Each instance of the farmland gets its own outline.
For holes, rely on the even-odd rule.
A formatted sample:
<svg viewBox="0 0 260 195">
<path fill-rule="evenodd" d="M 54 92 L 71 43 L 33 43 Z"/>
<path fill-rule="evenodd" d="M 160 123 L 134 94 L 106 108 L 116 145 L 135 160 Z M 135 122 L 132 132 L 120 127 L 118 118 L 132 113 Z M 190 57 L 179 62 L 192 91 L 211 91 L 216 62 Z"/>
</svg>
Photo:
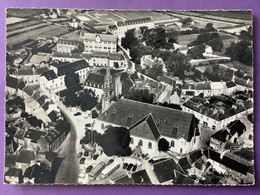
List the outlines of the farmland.
<svg viewBox="0 0 260 195">
<path fill-rule="evenodd" d="M 8 9 L 7 12 L 7 17 L 19 17 L 23 18 L 32 17 L 32 16 L 41 14 L 46 10 L 48 9 L 29 9 L 21 8 L 23 9 L 10 8 L 12 9 Z"/>
</svg>

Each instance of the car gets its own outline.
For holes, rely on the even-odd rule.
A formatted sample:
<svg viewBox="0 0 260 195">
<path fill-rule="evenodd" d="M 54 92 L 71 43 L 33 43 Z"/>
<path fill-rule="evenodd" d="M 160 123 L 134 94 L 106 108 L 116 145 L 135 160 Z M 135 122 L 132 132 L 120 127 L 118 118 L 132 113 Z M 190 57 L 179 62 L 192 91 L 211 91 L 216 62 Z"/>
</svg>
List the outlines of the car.
<svg viewBox="0 0 260 195">
<path fill-rule="evenodd" d="M 112 164 L 114 161 L 113 159 L 110 159 L 107 164 L 108 165 Z"/>
<path fill-rule="evenodd" d="M 81 158 L 81 157 L 83 154 L 83 152 L 79 152 L 77 157 L 80 158 Z"/>
<path fill-rule="evenodd" d="M 137 166 L 135 164 L 132 169 L 133 172 L 135 172 L 137 168 Z"/>
<path fill-rule="evenodd" d="M 130 163 L 127 168 L 128 171 L 130 171 L 134 165 L 131 163 Z"/>
<path fill-rule="evenodd" d="M 96 160 L 99 156 L 100 155 L 96 154 L 93 156 L 93 160 Z"/>
<path fill-rule="evenodd" d="M 92 170 L 93 166 L 91 165 L 89 165 L 86 169 L 86 173 L 88 173 Z"/>
<path fill-rule="evenodd" d="M 85 151 L 84 154 L 84 156 L 88 156 L 89 152 L 90 151 Z"/>
<path fill-rule="evenodd" d="M 128 167 L 128 163 L 124 163 L 123 165 L 123 169 L 126 169 Z"/>
<path fill-rule="evenodd" d="M 87 158 L 82 157 L 84 158 L 81 158 L 79 163 L 82 164 L 84 164 L 86 159 Z"/>
<path fill-rule="evenodd" d="M 91 127 L 91 123 L 87 123 L 86 125 L 85 123 L 85 127 Z"/>
<path fill-rule="evenodd" d="M 79 112 L 78 112 L 74 114 L 74 116 L 78 116 L 82 114 Z"/>
</svg>

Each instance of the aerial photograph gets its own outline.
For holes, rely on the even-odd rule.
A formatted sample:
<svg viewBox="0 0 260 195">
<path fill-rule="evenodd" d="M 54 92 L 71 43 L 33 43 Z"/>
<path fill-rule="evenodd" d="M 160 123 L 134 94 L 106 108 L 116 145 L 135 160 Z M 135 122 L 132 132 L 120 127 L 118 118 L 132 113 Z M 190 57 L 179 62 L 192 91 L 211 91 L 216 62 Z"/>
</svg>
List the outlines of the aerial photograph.
<svg viewBox="0 0 260 195">
<path fill-rule="evenodd" d="M 252 12 L 248 10 L 195 10 L 191 11 L 155 10 L 139 11 L 127 10 L 42 9 L 10 8 L 6 10 L 6 64 L 5 117 L 5 147 L 4 184 L 62 184 L 85 185 L 99 184 L 118 185 L 122 184 L 135 185 L 184 185 L 243 186 L 254 185 L 254 113 Z"/>
</svg>

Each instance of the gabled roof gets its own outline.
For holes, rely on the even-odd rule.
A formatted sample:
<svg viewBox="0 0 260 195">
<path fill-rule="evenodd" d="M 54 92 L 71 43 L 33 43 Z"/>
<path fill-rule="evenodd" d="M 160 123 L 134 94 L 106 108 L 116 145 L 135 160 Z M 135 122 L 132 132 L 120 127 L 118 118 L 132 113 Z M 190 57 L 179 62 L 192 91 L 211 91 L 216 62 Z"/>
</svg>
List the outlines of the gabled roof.
<svg viewBox="0 0 260 195">
<path fill-rule="evenodd" d="M 17 161 L 15 162 L 21 163 L 25 163 L 27 164 L 31 162 L 31 160 L 34 160 L 35 158 L 35 152 L 31 150 L 21 150 L 19 156 L 17 157 Z"/>
<path fill-rule="evenodd" d="M 30 179 L 34 178 L 34 183 L 45 183 L 46 177 L 48 175 L 46 175 L 49 171 L 43 168 L 43 167 L 36 164 L 35 164 L 32 166 L 27 168 L 25 171 L 23 176 Z"/>
<path fill-rule="evenodd" d="M 105 76 L 104 75 L 100 75 L 95 73 L 89 73 L 87 77 L 86 82 L 91 83 L 93 84 L 102 86 L 104 83 Z"/>
<path fill-rule="evenodd" d="M 132 174 L 132 178 L 135 184 L 152 184 L 150 179 L 146 171 L 147 170 L 142 170 L 137 172 L 136 172 Z"/>
<path fill-rule="evenodd" d="M 163 183 L 168 181 L 172 179 L 174 179 L 174 170 L 176 170 L 181 171 L 181 170 L 178 164 L 175 163 L 173 159 L 166 159 L 166 160 L 153 164 L 153 170 L 156 176 L 160 183 Z"/>
<path fill-rule="evenodd" d="M 189 170 L 191 167 L 190 163 L 187 157 L 184 157 L 180 159 L 179 160 L 178 162 L 182 169 L 182 170 L 186 172 L 188 168 Z"/>
<path fill-rule="evenodd" d="M 239 157 L 244 159 L 248 161 L 253 161 L 254 159 L 254 153 L 253 149 L 245 148 L 241 148 L 241 149 L 233 153 L 234 155 L 239 156 Z"/>
<path fill-rule="evenodd" d="M 41 107 L 43 104 L 44 104 L 47 98 L 47 96 L 43 95 L 36 101 L 40 104 Z"/>
<path fill-rule="evenodd" d="M 23 90 L 23 89 L 25 86 L 25 85 L 24 81 L 21 81 L 18 86 L 18 89 Z"/>
<path fill-rule="evenodd" d="M 18 155 L 6 154 L 5 155 L 5 167 L 14 167 L 16 162 L 17 156 Z"/>
<path fill-rule="evenodd" d="M 130 179 L 126 174 L 125 176 L 115 181 L 115 184 L 134 184 L 134 182 L 131 177 Z"/>
<path fill-rule="evenodd" d="M 60 76 L 68 74 L 74 73 L 79 70 L 85 69 L 85 68 L 89 67 L 89 64 L 84 60 L 80 60 L 78 61 L 73 62 L 69 63 L 63 64 L 57 66 L 58 72 L 58 74 L 56 75 Z"/>
<path fill-rule="evenodd" d="M 23 90 L 27 95 L 32 96 L 34 93 L 34 89 L 32 87 L 28 86 L 26 86 Z"/>
<path fill-rule="evenodd" d="M 42 104 L 42 107 L 46 112 L 49 108 L 50 103 L 51 104 L 48 100 L 43 106 Z"/>
<path fill-rule="evenodd" d="M 81 31 L 83 32 L 80 34 L 84 36 L 81 36 L 81 38 L 87 41 L 96 41 L 96 38 L 99 36 L 101 40 L 101 42 L 112 42 L 116 43 L 117 39 L 117 36 L 116 36 L 109 34 L 98 34 L 85 32 Z"/>
<path fill-rule="evenodd" d="M 193 163 L 202 157 L 203 154 L 201 150 L 196 150 L 189 153 L 189 158 L 191 159 L 191 163 Z"/>
<path fill-rule="evenodd" d="M 196 123 L 194 115 L 178 110 L 146 103 L 136 101 L 127 99 L 121 99 L 115 103 L 106 111 L 101 114 L 98 118 L 99 120 L 118 125 L 124 127 L 129 128 L 135 124 L 150 113 L 151 113 L 157 125 L 161 135 L 173 138 L 178 138 L 182 137 L 189 142 L 194 134 L 194 130 L 191 126 Z M 116 113 L 112 112 L 116 109 Z"/>
<path fill-rule="evenodd" d="M 57 44 L 61 44 L 72 45 L 78 45 L 76 46 L 80 45 L 81 41 L 74 40 L 60 39 Z"/>
<path fill-rule="evenodd" d="M 67 124 L 64 120 L 60 120 L 55 127 L 55 128 L 59 133 L 63 133 L 64 131 L 68 131 L 69 129 L 68 122 Z"/>
<path fill-rule="evenodd" d="M 191 185 L 195 183 L 195 181 L 191 178 L 177 171 L 175 171 L 175 175 L 176 179 L 175 178 L 174 184 L 186 185 L 189 184 Z"/>
<path fill-rule="evenodd" d="M 9 168 L 5 174 L 5 176 L 9 176 L 16 177 L 22 176 L 22 169 L 14 168 Z"/>
<path fill-rule="evenodd" d="M 244 102 L 244 105 L 246 109 L 249 109 L 253 107 L 253 102 L 250 100 L 246 100 L 248 101 Z"/>
<path fill-rule="evenodd" d="M 24 138 L 32 139 L 31 140 L 32 142 L 37 143 L 37 142 L 40 138 L 42 136 L 46 135 L 46 132 L 45 131 L 41 131 L 32 129 L 28 129 L 30 130 L 27 130 L 24 136 Z"/>
<path fill-rule="evenodd" d="M 160 138 L 160 133 L 151 114 L 146 115 L 144 118 L 139 121 L 134 125 L 130 127 L 130 134 L 133 135 L 140 137 L 149 139 L 154 140 L 158 140 L 159 136 Z"/>
<path fill-rule="evenodd" d="M 213 149 L 205 149 L 203 152 L 206 157 L 215 161 L 223 165 L 232 170 L 236 171 L 245 175 L 248 171 L 249 170 L 249 166 L 246 165 L 231 158 L 224 155 L 222 159 L 220 153 L 217 152 L 212 150 Z"/>
<path fill-rule="evenodd" d="M 217 132 L 213 135 L 212 134 L 212 138 L 213 138 L 222 142 L 225 142 L 229 140 L 230 136 L 229 132 L 225 129 L 223 129 Z"/>
<path fill-rule="evenodd" d="M 45 72 L 40 76 L 44 76 L 48 81 L 51 80 L 58 78 L 55 72 L 53 71 L 55 70 L 50 70 Z"/>
<path fill-rule="evenodd" d="M 6 86 L 12 88 L 17 89 L 18 87 L 18 79 L 14 77 L 8 76 L 6 76 Z"/>
<path fill-rule="evenodd" d="M 117 26 L 119 27 L 133 25 L 147 23 L 153 22 L 152 18 L 151 17 L 148 17 L 144 18 L 140 18 L 131 20 L 119 21 L 117 22 Z"/>
<path fill-rule="evenodd" d="M 235 87 L 237 85 L 232 81 L 230 81 L 226 83 L 226 87 L 229 88 Z"/>
<path fill-rule="evenodd" d="M 78 59 L 82 59 L 82 56 L 78 53 L 69 53 L 57 52 L 53 52 L 52 57 L 56 57 L 71 58 Z"/>
<path fill-rule="evenodd" d="M 37 91 L 33 94 L 32 98 L 35 100 L 38 100 L 41 96 L 39 91 Z"/>
<path fill-rule="evenodd" d="M 239 120 L 235 120 L 237 121 L 234 121 L 227 125 L 227 126 L 230 130 L 230 134 L 233 136 L 236 132 L 237 133 L 239 137 L 240 136 L 246 131 L 246 126 Z"/>
<path fill-rule="evenodd" d="M 56 111 L 55 110 L 51 111 L 48 115 L 48 116 L 51 120 L 52 122 L 56 122 L 58 118 L 58 114 L 60 114 Z"/>
</svg>

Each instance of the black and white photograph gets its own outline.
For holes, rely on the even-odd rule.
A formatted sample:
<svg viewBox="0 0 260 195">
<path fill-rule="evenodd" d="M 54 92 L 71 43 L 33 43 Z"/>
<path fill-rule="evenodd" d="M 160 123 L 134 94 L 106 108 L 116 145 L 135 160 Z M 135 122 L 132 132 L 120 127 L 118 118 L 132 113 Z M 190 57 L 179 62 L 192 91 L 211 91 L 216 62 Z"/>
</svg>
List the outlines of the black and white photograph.
<svg viewBox="0 0 260 195">
<path fill-rule="evenodd" d="M 253 45 L 253 18 L 251 10 L 191 10 L 187 11 L 159 10 L 108 10 L 7 8 L 6 13 L 6 73 L 5 114 L 5 147 L 4 184 L 63 184 L 86 185 L 100 184 L 113 185 L 160 185 L 245 186 L 254 185 L 254 132 Z"/>
</svg>

